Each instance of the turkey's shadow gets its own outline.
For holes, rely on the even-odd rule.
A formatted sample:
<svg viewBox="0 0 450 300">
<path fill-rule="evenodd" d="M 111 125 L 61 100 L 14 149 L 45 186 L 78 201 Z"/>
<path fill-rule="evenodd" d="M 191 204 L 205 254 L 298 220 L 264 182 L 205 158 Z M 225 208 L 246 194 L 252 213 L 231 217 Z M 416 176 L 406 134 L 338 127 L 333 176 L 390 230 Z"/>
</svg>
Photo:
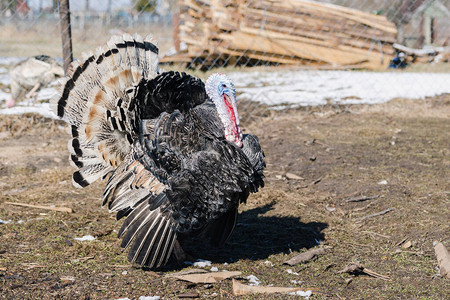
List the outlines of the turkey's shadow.
<svg viewBox="0 0 450 300">
<path fill-rule="evenodd" d="M 197 240 L 193 240 L 185 245 L 185 250 L 190 254 L 196 258 L 208 259 L 218 263 L 231 262 L 243 259 L 263 259 L 268 257 L 273 254 L 284 253 L 289 253 L 292 251 L 298 251 L 304 248 L 307 249 L 314 247 L 324 240 L 324 233 L 322 232 L 329 224 L 318 222 L 313 222 L 305 223 L 301 222 L 299 217 L 287 216 L 264 216 L 265 213 L 272 209 L 273 204 L 269 204 L 264 206 L 242 212 L 238 217 L 237 225 L 229 241 L 221 249 L 206 245 L 205 241 Z"/>
</svg>

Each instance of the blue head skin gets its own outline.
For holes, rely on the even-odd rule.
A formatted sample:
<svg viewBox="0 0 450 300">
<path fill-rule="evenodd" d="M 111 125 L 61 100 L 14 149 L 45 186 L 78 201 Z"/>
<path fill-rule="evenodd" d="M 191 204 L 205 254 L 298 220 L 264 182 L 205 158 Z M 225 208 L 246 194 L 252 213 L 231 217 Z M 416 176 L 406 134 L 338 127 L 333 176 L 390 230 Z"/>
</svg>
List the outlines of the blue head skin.
<svg viewBox="0 0 450 300">
<path fill-rule="evenodd" d="M 233 143 L 239 147 L 242 147 L 242 133 L 239 124 L 239 118 L 237 109 L 234 85 L 230 78 L 223 74 L 213 74 L 208 79 L 206 83 L 206 92 L 215 105 L 219 116 L 222 122 L 224 129 L 224 136 L 229 142 Z"/>
</svg>

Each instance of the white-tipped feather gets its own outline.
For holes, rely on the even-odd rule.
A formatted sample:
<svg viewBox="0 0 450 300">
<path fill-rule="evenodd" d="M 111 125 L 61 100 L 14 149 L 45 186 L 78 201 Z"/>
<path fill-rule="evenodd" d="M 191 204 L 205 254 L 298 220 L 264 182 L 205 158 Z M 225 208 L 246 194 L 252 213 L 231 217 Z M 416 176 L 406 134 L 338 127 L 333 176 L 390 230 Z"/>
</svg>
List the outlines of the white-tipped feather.
<svg viewBox="0 0 450 300">
<path fill-rule="evenodd" d="M 134 114 L 127 110 L 131 98 L 125 91 L 131 87 L 137 85 L 142 78 L 150 79 L 157 75 L 157 56 L 149 49 L 141 49 L 144 40 L 137 35 L 135 40 L 131 35 L 126 34 L 122 37 L 118 36 L 112 37 L 105 47 L 99 47 L 93 52 L 86 52 L 82 54 L 83 61 L 72 63 L 74 79 L 68 78 L 63 82 L 59 95 L 52 100 L 53 110 L 64 117 L 62 118 L 75 127 L 71 130 L 76 133 L 76 139 L 69 142 L 69 150 L 79 165 L 83 165 L 77 180 L 91 183 L 119 165 L 130 149 L 130 139 L 137 134 L 131 131 L 130 121 Z M 99 161 L 106 167 L 98 168 Z M 76 150 L 73 145 L 74 141 L 78 149 Z M 71 162 L 76 166 L 76 162 Z"/>
<path fill-rule="evenodd" d="M 86 183 L 87 184 L 89 184 L 97 180 L 105 175 L 110 171 L 110 167 L 106 165 L 103 162 L 101 163 L 90 165 L 88 165 L 80 169 L 78 172 L 83 179 Z M 81 184 L 75 180 L 75 177 L 73 177 L 72 180 L 73 185 L 78 188 L 86 186 L 86 185 Z"/>
</svg>

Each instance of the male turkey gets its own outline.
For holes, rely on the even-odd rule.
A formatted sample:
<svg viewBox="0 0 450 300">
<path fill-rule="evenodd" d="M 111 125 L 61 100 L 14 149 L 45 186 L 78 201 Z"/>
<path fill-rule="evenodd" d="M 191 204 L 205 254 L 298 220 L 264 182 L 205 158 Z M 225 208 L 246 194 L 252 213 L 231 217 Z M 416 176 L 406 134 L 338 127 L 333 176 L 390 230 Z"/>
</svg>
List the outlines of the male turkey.
<svg viewBox="0 0 450 300">
<path fill-rule="evenodd" d="M 211 75 L 205 84 L 199 79 L 184 73 L 159 71 L 157 58 L 158 48 L 149 40 L 136 36 L 112 37 L 106 47 L 85 56 L 84 62 L 73 65 L 73 72 L 63 85 L 59 94 L 53 100 L 57 114 L 72 126 L 72 138 L 68 144 L 71 162 L 79 169 L 73 175 L 73 184 L 77 187 L 85 187 L 100 178 L 109 177 L 103 195 L 103 205 L 107 204 L 110 211 L 117 212 L 117 219 L 126 218 L 119 232 L 124 248 L 131 245 L 128 258 L 133 263 L 143 267 L 156 268 L 165 265 L 174 248 L 182 251 L 178 240 L 200 235 L 215 245 L 223 245 L 230 236 L 235 226 L 239 202 L 245 202 L 250 192 L 256 192 L 263 184 L 264 155 L 256 136 L 241 133 L 233 83 L 227 76 L 220 74 Z"/>
</svg>

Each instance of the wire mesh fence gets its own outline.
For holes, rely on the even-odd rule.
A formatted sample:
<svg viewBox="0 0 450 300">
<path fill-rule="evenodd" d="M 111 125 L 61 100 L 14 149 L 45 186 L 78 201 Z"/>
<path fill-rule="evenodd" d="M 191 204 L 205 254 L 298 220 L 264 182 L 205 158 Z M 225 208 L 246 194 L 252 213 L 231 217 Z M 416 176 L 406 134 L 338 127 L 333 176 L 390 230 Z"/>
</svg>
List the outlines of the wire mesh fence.
<svg viewBox="0 0 450 300">
<path fill-rule="evenodd" d="M 70 1 L 71 38 L 74 58 L 80 58 L 82 52 L 92 50 L 106 43 L 113 34 L 137 33 L 143 36 L 153 35 L 160 49 L 160 59 L 166 70 L 171 68 L 210 71 L 225 67 L 237 84 L 240 100 L 262 103 L 276 109 L 302 105 L 369 103 L 383 102 L 396 97 L 421 97 L 450 92 L 448 86 L 450 23 L 450 2 L 437 0 L 373 1 L 339 0 L 312 1 L 296 0 L 148 0 L 96 0 Z M 62 56 L 61 27 L 58 0 L 0 0 L 0 62 L 3 66 L 0 76 L 5 79 L 12 63 L 27 57 L 43 54 L 58 58 Z M 346 72 L 353 69 L 385 71 L 391 68 L 407 67 L 413 70 L 442 71 L 438 74 L 408 73 Z M 6 78 L 1 87 L 4 94 L 10 93 Z M 254 110 L 254 106 L 249 104 L 249 109 Z"/>
</svg>

